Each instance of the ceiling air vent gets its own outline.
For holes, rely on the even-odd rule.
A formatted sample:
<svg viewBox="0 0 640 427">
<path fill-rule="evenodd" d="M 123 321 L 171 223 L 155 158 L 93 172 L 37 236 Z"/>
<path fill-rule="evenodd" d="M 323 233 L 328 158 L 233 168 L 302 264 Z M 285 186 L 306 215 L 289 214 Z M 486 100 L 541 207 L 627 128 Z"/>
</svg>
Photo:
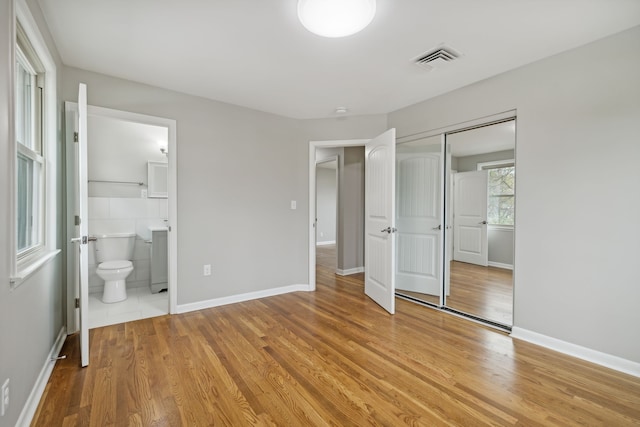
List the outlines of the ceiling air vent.
<svg viewBox="0 0 640 427">
<path fill-rule="evenodd" d="M 449 63 L 455 60 L 461 56 L 458 52 L 448 47 L 441 46 L 425 53 L 414 59 L 413 62 L 417 65 L 429 71 L 433 69 Z"/>
</svg>

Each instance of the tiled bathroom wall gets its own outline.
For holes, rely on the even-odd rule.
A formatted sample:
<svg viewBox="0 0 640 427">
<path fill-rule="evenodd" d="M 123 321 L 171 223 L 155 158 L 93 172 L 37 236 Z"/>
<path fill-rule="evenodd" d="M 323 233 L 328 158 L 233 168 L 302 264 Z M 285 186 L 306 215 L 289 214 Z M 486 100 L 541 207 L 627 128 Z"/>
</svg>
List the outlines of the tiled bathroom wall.
<svg viewBox="0 0 640 427">
<path fill-rule="evenodd" d="M 151 234 L 148 227 L 153 226 L 163 226 L 168 216 L 168 210 L 167 199 L 131 198 L 103 197 L 88 197 L 89 221 L 89 235 L 114 233 L 135 232 L 136 238 L 133 263 L 134 270 L 127 279 L 127 288 L 148 287 L 150 283 L 150 244 L 145 242 L 151 239 Z M 96 274 L 97 265 L 93 244 L 91 241 L 89 256 L 89 293 L 102 293 L 104 283 Z"/>
</svg>

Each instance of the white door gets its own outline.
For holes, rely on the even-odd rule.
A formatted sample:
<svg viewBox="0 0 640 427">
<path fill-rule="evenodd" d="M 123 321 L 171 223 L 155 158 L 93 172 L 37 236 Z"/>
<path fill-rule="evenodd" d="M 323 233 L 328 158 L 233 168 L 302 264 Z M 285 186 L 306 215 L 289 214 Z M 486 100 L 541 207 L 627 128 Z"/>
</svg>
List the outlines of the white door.
<svg viewBox="0 0 640 427">
<path fill-rule="evenodd" d="M 76 244 L 78 248 L 76 260 L 78 271 L 75 277 L 75 285 L 78 290 L 80 335 L 81 357 L 81 366 L 86 367 L 89 362 L 89 338 L 88 315 L 88 253 L 89 249 L 88 238 L 88 190 L 87 157 L 87 89 L 85 84 L 80 84 L 78 98 L 77 142 L 75 146 L 75 195 L 76 237 L 72 239 Z"/>
<path fill-rule="evenodd" d="M 433 295 L 440 295 L 442 287 L 441 248 L 443 229 L 441 214 L 441 137 L 437 136 L 424 141 L 429 145 L 401 147 L 412 143 L 398 145 L 397 156 L 397 187 L 398 197 L 397 205 L 396 288 L 409 291 Z"/>
<path fill-rule="evenodd" d="M 390 129 L 366 144 L 365 151 L 365 293 L 392 315 L 395 310 L 395 237 L 395 129 Z"/>
<path fill-rule="evenodd" d="M 487 170 L 481 171 L 465 172 L 454 174 L 454 260 L 485 266 L 488 265 L 487 213 Z"/>
</svg>

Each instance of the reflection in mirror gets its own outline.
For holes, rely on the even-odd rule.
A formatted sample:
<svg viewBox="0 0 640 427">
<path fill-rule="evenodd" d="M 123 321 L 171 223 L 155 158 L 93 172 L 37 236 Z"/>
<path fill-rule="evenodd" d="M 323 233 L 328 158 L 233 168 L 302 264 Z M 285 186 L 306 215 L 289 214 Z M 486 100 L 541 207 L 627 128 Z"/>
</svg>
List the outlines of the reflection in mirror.
<svg viewBox="0 0 640 427">
<path fill-rule="evenodd" d="M 396 222 L 398 231 L 396 235 L 396 293 L 439 305 L 443 282 L 443 267 L 441 232 L 443 226 L 442 217 L 443 149 L 442 134 L 397 145 L 396 154 L 396 199 Z"/>
<path fill-rule="evenodd" d="M 445 263 L 449 270 L 448 279 L 449 291 L 444 299 L 444 306 L 504 326 L 512 326 L 514 243 L 515 214 L 514 210 L 515 192 L 515 120 L 509 121 L 446 135 L 446 173 L 450 185 L 445 207 L 447 222 L 445 238 L 452 243 L 451 249 L 447 248 Z"/>
</svg>

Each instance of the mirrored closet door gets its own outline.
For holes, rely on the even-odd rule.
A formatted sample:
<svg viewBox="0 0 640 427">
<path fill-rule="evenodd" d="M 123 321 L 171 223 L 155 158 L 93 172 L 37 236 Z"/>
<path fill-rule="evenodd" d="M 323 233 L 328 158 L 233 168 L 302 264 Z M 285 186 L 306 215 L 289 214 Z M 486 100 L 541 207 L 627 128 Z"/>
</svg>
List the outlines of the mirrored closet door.
<svg viewBox="0 0 640 427">
<path fill-rule="evenodd" d="M 397 239 L 396 288 L 399 295 L 485 321 L 500 327 L 512 326 L 515 205 L 515 119 L 403 143 L 397 145 Z"/>
</svg>

